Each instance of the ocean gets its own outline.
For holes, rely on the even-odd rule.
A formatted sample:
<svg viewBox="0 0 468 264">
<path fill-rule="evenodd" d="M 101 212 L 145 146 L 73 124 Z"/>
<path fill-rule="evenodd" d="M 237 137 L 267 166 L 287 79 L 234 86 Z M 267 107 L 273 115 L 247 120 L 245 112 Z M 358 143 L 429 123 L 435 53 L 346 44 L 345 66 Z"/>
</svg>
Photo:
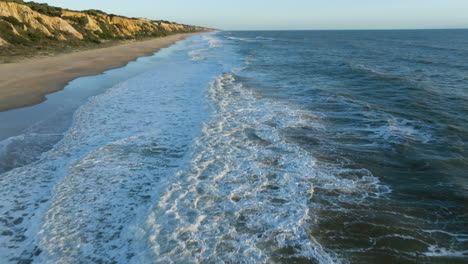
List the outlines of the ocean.
<svg viewBox="0 0 468 264">
<path fill-rule="evenodd" d="M 468 30 L 396 30 L 387 31 L 221 31 L 195 35 L 155 54 L 101 75 L 77 79 L 42 105 L 0 113 L 0 194 L 0 263 L 466 263 L 468 259 L 468 54 Z M 32 118 L 32 113 L 48 113 L 50 109 L 59 109 L 45 119 Z"/>
</svg>

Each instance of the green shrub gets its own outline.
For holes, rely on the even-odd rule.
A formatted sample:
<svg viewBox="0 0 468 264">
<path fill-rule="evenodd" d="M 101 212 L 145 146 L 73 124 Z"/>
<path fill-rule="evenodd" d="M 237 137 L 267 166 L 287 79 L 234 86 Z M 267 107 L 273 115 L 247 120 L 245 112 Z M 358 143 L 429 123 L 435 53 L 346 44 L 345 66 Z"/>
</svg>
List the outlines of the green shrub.
<svg viewBox="0 0 468 264">
<path fill-rule="evenodd" d="M 0 35 L 10 35 L 8 34 L 12 33 L 14 34 L 10 24 L 5 21 L 1 20 L 0 21 Z"/>
<path fill-rule="evenodd" d="M 102 31 L 103 32 L 96 32 L 96 33 L 100 38 L 105 39 L 112 39 L 118 36 L 119 34 L 119 32 L 116 26 L 111 24 L 109 24 L 102 20 L 97 20 L 98 24 Z"/>
<path fill-rule="evenodd" d="M 86 41 L 97 44 L 101 44 L 101 40 L 98 38 L 94 36 L 89 36 L 85 38 Z"/>
<path fill-rule="evenodd" d="M 27 39 L 21 36 L 14 33 L 11 24 L 3 20 L 0 20 L 0 36 L 5 40 L 11 44 L 16 45 L 21 44 L 25 44 L 29 41 Z"/>
<path fill-rule="evenodd" d="M 76 24 L 83 27 L 87 25 L 88 21 L 88 18 L 83 16 L 84 17 L 76 17 L 64 16 L 63 19 L 71 21 Z"/>
<path fill-rule="evenodd" d="M 100 44 L 101 42 L 101 40 L 96 35 L 98 34 L 93 34 L 92 32 L 85 30 L 83 32 L 79 32 L 83 34 L 84 38 L 83 40 L 87 42 L 95 43 L 96 44 Z"/>
<path fill-rule="evenodd" d="M 96 16 L 101 15 L 105 15 L 106 13 L 100 10 L 95 9 L 91 9 L 89 10 L 81 11 L 90 15 Z"/>
<path fill-rule="evenodd" d="M 13 25 L 18 26 L 22 25 L 23 24 L 14 17 L 12 16 L 0 16 L 0 19 L 4 19 L 3 20 L 8 22 Z"/>
<path fill-rule="evenodd" d="M 21 0 L 2 0 L 8 2 L 12 2 L 28 6 L 29 7 L 33 10 L 42 14 L 44 14 L 50 16 L 60 17 L 63 9 L 58 7 L 49 6 L 48 4 L 44 3 L 29 2 L 25 2 Z"/>
<path fill-rule="evenodd" d="M 25 4 L 28 6 L 33 10 L 39 13 L 50 16 L 56 17 L 60 17 L 62 14 L 62 10 L 61 8 L 49 6 L 48 4 L 42 4 L 33 2 L 29 2 Z"/>
<path fill-rule="evenodd" d="M 2 1 L 8 2 L 12 2 L 20 4 L 25 4 L 24 1 L 20 0 L 4 0 Z"/>
<path fill-rule="evenodd" d="M 46 36 L 43 33 L 37 30 L 31 29 L 29 29 L 26 33 L 27 36 L 31 41 L 36 42 L 44 38 Z"/>
</svg>

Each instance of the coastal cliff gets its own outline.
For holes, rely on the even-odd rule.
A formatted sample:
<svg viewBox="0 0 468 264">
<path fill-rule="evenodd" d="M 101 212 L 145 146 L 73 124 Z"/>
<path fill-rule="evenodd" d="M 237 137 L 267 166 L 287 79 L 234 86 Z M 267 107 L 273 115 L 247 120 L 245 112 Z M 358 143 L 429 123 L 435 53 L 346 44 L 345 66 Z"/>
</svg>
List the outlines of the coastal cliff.
<svg viewBox="0 0 468 264">
<path fill-rule="evenodd" d="M 127 40 L 166 36 L 172 34 L 205 31 L 210 30 L 202 27 L 184 25 L 166 21 L 141 18 L 130 18 L 106 13 L 98 10 L 74 11 L 33 2 L 24 2 L 20 0 L 10 0 L 8 1 L 0 1 L 0 45 L 3 55 L 11 51 L 14 56 L 20 50 L 29 50 L 29 53 L 36 53 L 54 46 L 59 48 L 74 47 L 106 43 L 118 40 Z"/>
</svg>

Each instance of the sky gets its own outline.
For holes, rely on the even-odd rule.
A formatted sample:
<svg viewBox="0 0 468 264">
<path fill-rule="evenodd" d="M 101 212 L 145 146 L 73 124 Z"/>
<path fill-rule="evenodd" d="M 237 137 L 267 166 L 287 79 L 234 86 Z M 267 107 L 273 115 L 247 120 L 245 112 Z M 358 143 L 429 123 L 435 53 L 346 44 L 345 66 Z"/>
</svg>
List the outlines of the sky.
<svg viewBox="0 0 468 264">
<path fill-rule="evenodd" d="M 76 10 L 97 9 L 110 13 L 132 17 L 143 17 L 158 20 L 167 20 L 187 24 L 204 26 L 224 30 L 316 30 L 339 29 L 420 29 L 443 28 L 468 28 L 468 0 L 98 0 L 34 0 L 38 2 L 45 2 L 51 5 L 63 7 Z"/>
</svg>

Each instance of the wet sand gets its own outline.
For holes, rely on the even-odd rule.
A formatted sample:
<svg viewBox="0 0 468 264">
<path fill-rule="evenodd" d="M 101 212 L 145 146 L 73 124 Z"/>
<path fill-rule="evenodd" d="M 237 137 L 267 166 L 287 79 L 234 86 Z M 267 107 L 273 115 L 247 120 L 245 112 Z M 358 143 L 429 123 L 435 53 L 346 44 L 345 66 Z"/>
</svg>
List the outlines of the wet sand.
<svg viewBox="0 0 468 264">
<path fill-rule="evenodd" d="M 179 34 L 171 36 L 143 41 L 132 42 L 110 47 L 103 48 L 64 54 L 52 57 L 27 59 L 17 63 L 5 64 L 0 64 L 0 111 L 4 111 L 37 104 L 45 100 L 45 95 L 61 90 L 71 81 L 79 77 L 99 74 L 107 70 L 121 67 L 138 58 L 138 57 L 150 55 L 157 51 L 191 35 L 192 34 Z"/>
</svg>

